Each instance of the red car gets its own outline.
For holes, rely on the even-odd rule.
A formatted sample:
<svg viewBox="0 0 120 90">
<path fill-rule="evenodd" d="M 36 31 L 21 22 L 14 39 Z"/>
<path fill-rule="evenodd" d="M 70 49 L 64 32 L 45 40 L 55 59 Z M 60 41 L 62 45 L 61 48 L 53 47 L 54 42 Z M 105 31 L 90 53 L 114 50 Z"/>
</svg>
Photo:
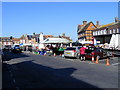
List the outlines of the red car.
<svg viewBox="0 0 120 90">
<path fill-rule="evenodd" d="M 92 59 L 93 54 L 95 58 L 98 57 L 98 59 L 105 58 L 107 57 L 107 51 L 105 51 L 105 50 L 101 48 L 89 47 L 85 50 L 86 54 L 85 57 L 91 59 Z"/>
</svg>

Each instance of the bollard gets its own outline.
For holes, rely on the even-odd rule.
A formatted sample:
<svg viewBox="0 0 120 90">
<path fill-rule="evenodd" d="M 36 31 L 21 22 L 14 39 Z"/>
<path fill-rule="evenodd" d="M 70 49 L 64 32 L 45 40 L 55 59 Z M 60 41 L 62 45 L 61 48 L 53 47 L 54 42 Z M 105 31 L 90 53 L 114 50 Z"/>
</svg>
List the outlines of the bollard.
<svg viewBox="0 0 120 90">
<path fill-rule="evenodd" d="M 62 56 L 61 53 L 60 56 Z"/>
<path fill-rule="evenodd" d="M 94 62 L 94 56 L 92 54 L 92 62 Z"/>
<path fill-rule="evenodd" d="M 94 63 L 98 64 L 99 63 L 98 59 L 98 55 L 96 58 L 96 62 Z"/>
<path fill-rule="evenodd" d="M 54 55 L 55 56 L 56 56 L 55 52 Z"/>
<path fill-rule="evenodd" d="M 106 65 L 109 66 L 110 65 L 109 60 L 107 57 L 106 61 Z"/>
</svg>

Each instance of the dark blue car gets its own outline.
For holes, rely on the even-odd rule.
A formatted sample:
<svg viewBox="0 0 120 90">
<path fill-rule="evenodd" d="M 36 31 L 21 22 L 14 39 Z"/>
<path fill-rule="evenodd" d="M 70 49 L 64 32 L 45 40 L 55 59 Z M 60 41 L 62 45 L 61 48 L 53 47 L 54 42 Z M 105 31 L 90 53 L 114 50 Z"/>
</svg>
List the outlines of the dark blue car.
<svg viewBox="0 0 120 90">
<path fill-rule="evenodd" d="M 12 50 L 13 53 L 21 53 L 22 51 L 22 50 L 19 46 L 15 46 Z"/>
</svg>

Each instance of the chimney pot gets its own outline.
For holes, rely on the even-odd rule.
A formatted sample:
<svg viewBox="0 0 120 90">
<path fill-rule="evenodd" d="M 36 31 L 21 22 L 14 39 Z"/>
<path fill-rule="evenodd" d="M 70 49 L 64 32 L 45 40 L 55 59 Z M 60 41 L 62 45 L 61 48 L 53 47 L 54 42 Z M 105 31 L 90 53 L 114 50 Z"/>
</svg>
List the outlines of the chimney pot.
<svg viewBox="0 0 120 90">
<path fill-rule="evenodd" d="M 118 22 L 118 17 L 115 17 L 115 22 Z"/>
<path fill-rule="evenodd" d="M 35 35 L 35 33 L 32 34 Z"/>
<path fill-rule="evenodd" d="M 99 25 L 99 21 L 96 21 L 96 24 Z"/>
<path fill-rule="evenodd" d="M 83 21 L 83 25 L 86 25 L 87 23 L 87 21 Z"/>
<path fill-rule="evenodd" d="M 63 33 L 63 36 L 65 36 L 65 33 Z"/>
</svg>

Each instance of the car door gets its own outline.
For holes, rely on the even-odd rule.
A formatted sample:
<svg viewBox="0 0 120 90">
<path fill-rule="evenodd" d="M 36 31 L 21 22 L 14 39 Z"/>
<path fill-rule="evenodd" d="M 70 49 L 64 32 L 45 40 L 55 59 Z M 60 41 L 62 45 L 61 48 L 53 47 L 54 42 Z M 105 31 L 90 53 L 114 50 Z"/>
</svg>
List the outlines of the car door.
<svg viewBox="0 0 120 90">
<path fill-rule="evenodd" d="M 95 57 L 98 56 L 100 56 L 100 50 L 99 49 L 95 49 L 94 51 Z"/>
</svg>

